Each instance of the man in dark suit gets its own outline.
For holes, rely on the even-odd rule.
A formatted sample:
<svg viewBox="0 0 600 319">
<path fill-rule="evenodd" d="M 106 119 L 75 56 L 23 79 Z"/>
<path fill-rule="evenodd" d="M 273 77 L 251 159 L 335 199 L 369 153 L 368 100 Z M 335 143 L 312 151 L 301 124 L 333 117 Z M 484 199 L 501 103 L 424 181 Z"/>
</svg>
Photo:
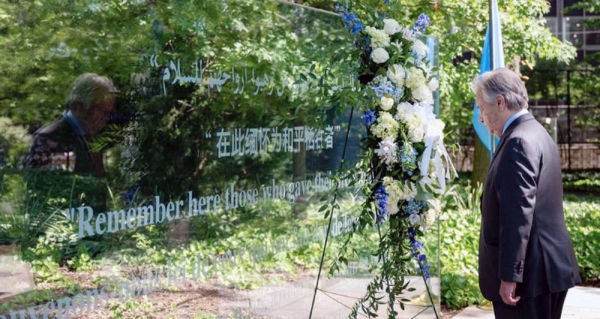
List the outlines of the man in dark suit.
<svg viewBox="0 0 600 319">
<path fill-rule="evenodd" d="M 482 218 L 479 253 L 479 286 L 484 297 L 492 301 L 496 318 L 559 319 L 568 289 L 581 281 L 571 240 L 564 221 L 562 178 L 560 158 L 556 144 L 545 130 L 528 111 L 528 98 L 526 89 L 518 74 L 503 68 L 485 73 L 474 80 L 473 85 L 481 121 L 493 135 L 501 138 L 494 154 L 488 173 L 482 198 Z"/>
<path fill-rule="evenodd" d="M 77 78 L 72 85 L 67 102 L 68 109 L 55 121 L 37 131 L 34 135 L 34 139 L 28 162 L 28 167 L 71 171 L 83 175 L 89 175 L 97 177 L 104 177 L 105 173 L 102 159 L 101 152 L 90 149 L 89 140 L 104 127 L 114 106 L 114 94 L 117 92 L 111 80 L 106 77 L 91 73 L 85 73 Z"/>
</svg>

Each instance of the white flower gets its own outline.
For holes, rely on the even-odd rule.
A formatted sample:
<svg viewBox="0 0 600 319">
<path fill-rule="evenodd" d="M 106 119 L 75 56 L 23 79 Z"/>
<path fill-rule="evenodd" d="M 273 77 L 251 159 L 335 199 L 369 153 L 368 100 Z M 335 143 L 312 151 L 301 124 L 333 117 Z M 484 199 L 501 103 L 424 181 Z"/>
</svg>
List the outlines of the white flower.
<svg viewBox="0 0 600 319">
<path fill-rule="evenodd" d="M 390 36 L 385 31 L 381 30 L 369 26 L 365 28 L 365 33 L 367 33 L 371 38 L 370 46 L 375 49 L 376 48 L 384 48 L 389 46 L 390 44 Z"/>
<path fill-rule="evenodd" d="M 444 122 L 438 119 L 433 119 L 428 122 L 426 136 L 431 137 L 435 139 L 439 139 L 443 140 L 444 135 L 443 132 L 445 126 Z"/>
<path fill-rule="evenodd" d="M 398 158 L 397 154 L 398 148 L 397 144 L 392 140 L 394 139 L 387 137 L 383 141 L 379 142 L 379 148 L 374 151 L 387 165 L 392 164 L 397 162 Z"/>
<path fill-rule="evenodd" d="M 427 204 L 428 210 L 427 210 L 422 218 L 422 222 L 421 226 L 424 228 L 431 226 L 440 215 L 442 209 L 440 200 L 436 198 L 432 198 L 432 199 L 427 200 Z"/>
<path fill-rule="evenodd" d="M 414 108 L 415 112 L 419 114 L 425 123 L 436 118 L 435 117 L 433 106 L 432 103 L 425 102 L 415 103 Z"/>
<path fill-rule="evenodd" d="M 404 67 L 402 65 L 398 64 L 393 64 L 393 65 L 389 67 L 386 74 L 387 76 L 396 86 L 401 87 L 404 85 L 404 81 L 406 76 L 406 71 Z"/>
<path fill-rule="evenodd" d="M 415 184 L 409 181 L 405 181 L 402 186 L 402 191 L 400 195 L 400 199 L 403 200 L 407 201 L 414 198 L 417 194 L 417 189 Z"/>
<path fill-rule="evenodd" d="M 407 28 L 402 31 L 403 33 L 403 38 L 408 40 L 412 41 L 416 40 L 416 34 L 412 29 L 408 28 Z"/>
<path fill-rule="evenodd" d="M 387 208 L 390 215 L 396 215 L 399 211 L 398 202 L 402 193 L 402 184 L 391 177 L 387 176 L 383 178 L 382 184 L 384 185 L 385 189 L 388 194 L 388 204 Z"/>
<path fill-rule="evenodd" d="M 401 102 L 397 107 L 397 112 L 394 118 L 399 121 L 406 122 L 410 121 L 410 119 L 412 119 L 414 112 L 413 106 L 410 103 L 406 102 Z"/>
<path fill-rule="evenodd" d="M 384 63 L 388 61 L 390 57 L 387 51 L 383 48 L 377 48 L 373 50 L 371 54 L 371 59 L 376 63 L 380 64 Z"/>
<path fill-rule="evenodd" d="M 406 80 L 406 85 L 412 89 L 415 89 L 425 84 L 426 79 L 425 78 L 422 70 L 418 68 L 414 67 L 411 67 L 408 72 Z"/>
<path fill-rule="evenodd" d="M 398 213 L 399 211 L 398 203 L 397 201 L 395 202 L 388 202 L 388 212 L 390 215 L 394 215 Z"/>
<path fill-rule="evenodd" d="M 392 19 L 383 19 L 384 25 L 384 30 L 388 35 L 392 35 L 398 32 L 402 31 L 402 28 L 396 20 Z"/>
<path fill-rule="evenodd" d="M 432 78 L 427 85 L 430 90 L 432 91 L 436 91 L 439 86 L 439 82 L 436 78 Z"/>
<path fill-rule="evenodd" d="M 412 51 L 417 53 L 420 57 L 424 57 L 426 56 L 428 51 L 428 47 L 421 41 L 417 39 L 417 40 L 414 41 L 412 47 L 411 45 L 411 49 Z"/>
<path fill-rule="evenodd" d="M 431 104 L 433 104 L 433 95 L 431 90 L 426 85 L 422 85 L 420 86 L 412 89 L 412 95 L 414 100 L 421 102 L 425 102 Z"/>
<path fill-rule="evenodd" d="M 411 214 L 408 218 L 409 222 L 414 226 L 420 224 L 421 222 L 421 218 L 419 214 L 415 213 L 413 214 Z"/>
<path fill-rule="evenodd" d="M 393 99 L 389 97 L 383 96 L 380 101 L 380 108 L 384 111 L 388 111 L 392 108 L 394 104 L 394 100 Z"/>
<path fill-rule="evenodd" d="M 371 127 L 372 133 L 380 139 L 384 139 L 388 137 L 393 139 L 397 136 L 399 128 L 399 123 L 394 119 L 390 113 L 386 112 L 380 112 L 376 123 L 373 123 Z"/>
<path fill-rule="evenodd" d="M 425 133 L 423 122 L 421 118 L 415 113 L 408 123 L 407 122 L 409 129 L 409 135 L 411 142 L 415 143 L 423 141 Z"/>
</svg>

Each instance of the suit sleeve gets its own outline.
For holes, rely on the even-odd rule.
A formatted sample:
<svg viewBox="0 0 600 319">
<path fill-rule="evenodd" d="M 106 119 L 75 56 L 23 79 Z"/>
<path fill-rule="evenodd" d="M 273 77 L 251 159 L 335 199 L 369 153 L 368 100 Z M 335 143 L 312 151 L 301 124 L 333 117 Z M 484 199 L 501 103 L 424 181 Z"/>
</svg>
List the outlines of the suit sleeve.
<svg viewBox="0 0 600 319">
<path fill-rule="evenodd" d="M 535 145 L 520 138 L 513 138 L 508 140 L 499 163 L 497 185 L 497 190 L 499 202 L 499 230 L 499 259 L 498 272 L 500 280 L 515 282 L 522 282 L 525 258 L 534 216 L 537 190 L 537 179 L 539 172 L 539 152 Z"/>
</svg>

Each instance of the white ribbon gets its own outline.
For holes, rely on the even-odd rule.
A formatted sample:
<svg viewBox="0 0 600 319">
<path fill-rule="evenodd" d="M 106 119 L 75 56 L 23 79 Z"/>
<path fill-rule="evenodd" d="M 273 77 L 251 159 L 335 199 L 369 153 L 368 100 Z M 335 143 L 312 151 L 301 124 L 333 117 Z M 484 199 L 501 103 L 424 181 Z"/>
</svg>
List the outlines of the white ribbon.
<svg viewBox="0 0 600 319">
<path fill-rule="evenodd" d="M 425 146 L 425 150 L 422 155 L 420 169 L 421 177 L 427 176 L 429 172 L 429 164 L 432 159 L 432 154 L 435 148 L 435 152 L 433 155 L 433 161 L 440 188 L 442 193 L 445 192 L 446 184 L 445 180 L 451 178 L 450 172 L 451 170 L 456 178 L 457 174 L 456 171 L 450 159 L 442 138 L 443 134 L 440 128 L 430 122 L 427 126 L 426 135 L 424 139 Z M 449 168 L 446 171 L 444 164 L 444 160 Z"/>
</svg>

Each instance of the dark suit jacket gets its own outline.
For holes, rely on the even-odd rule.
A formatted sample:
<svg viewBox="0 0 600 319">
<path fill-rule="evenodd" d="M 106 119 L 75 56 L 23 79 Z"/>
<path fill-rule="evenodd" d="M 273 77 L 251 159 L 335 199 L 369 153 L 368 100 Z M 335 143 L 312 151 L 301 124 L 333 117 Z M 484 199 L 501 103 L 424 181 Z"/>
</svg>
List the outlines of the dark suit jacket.
<svg viewBox="0 0 600 319">
<path fill-rule="evenodd" d="M 524 299 L 531 298 L 543 293 L 564 291 L 581 282 L 572 243 L 564 221 L 562 177 L 559 152 L 555 143 L 544 128 L 535 119 L 531 114 L 525 114 L 514 121 L 503 133 L 488 172 L 481 204 L 482 218 L 479 253 L 479 281 L 481 292 L 486 299 L 502 303 L 499 290 L 501 280 L 517 282 L 517 295 Z"/>
<path fill-rule="evenodd" d="M 78 135 L 74 129 L 64 116 L 62 116 L 53 122 L 37 131 L 34 135 L 34 139 L 28 162 L 28 166 L 34 168 L 59 169 L 72 171 L 82 175 L 90 175 L 102 178 L 105 174 L 101 154 L 90 152 L 88 144 L 84 137 Z"/>
</svg>

